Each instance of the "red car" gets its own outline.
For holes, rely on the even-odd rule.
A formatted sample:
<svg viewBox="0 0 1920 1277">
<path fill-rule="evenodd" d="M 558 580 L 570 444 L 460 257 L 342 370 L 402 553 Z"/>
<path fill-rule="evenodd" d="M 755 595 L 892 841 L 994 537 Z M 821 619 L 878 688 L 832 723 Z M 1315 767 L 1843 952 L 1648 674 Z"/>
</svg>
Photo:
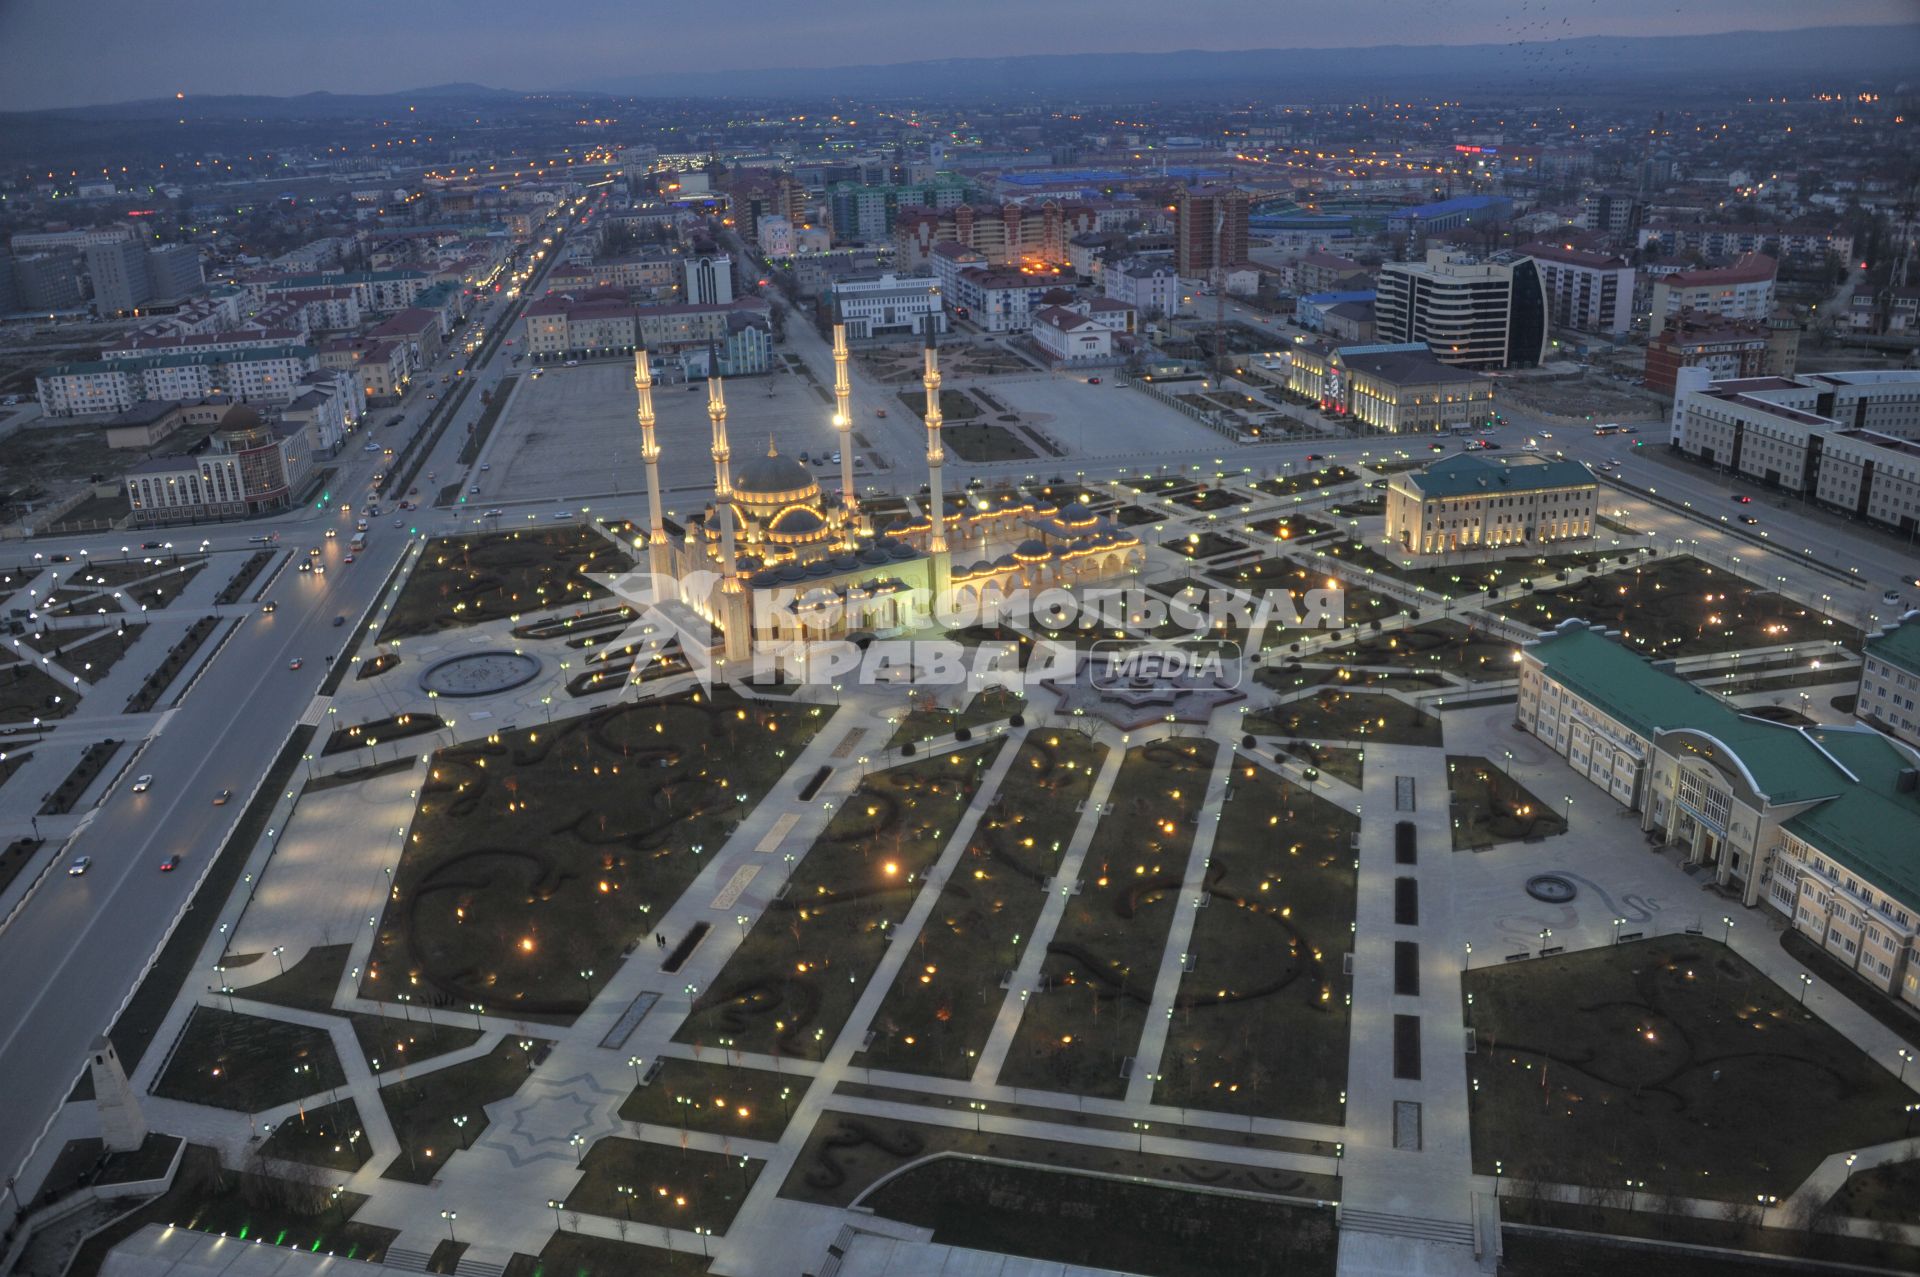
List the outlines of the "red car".
<svg viewBox="0 0 1920 1277">
<path fill-rule="evenodd" d="M 1751 504 L 1753 499 L 1750 495 L 1740 495 L 1735 494 L 1733 500 L 1741 504 Z"/>
<path fill-rule="evenodd" d="M 170 872 L 177 868 L 181 861 L 181 856 L 175 853 L 160 863 L 159 868 L 161 872 Z"/>
</svg>

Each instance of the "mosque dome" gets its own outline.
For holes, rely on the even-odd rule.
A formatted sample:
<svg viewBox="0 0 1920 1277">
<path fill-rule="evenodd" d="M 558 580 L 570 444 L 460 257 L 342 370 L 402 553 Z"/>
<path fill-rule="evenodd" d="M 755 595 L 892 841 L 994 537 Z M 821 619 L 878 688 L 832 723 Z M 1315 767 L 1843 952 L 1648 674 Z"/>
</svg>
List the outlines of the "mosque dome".
<svg viewBox="0 0 1920 1277">
<path fill-rule="evenodd" d="M 749 458 L 742 462 L 731 476 L 735 493 L 745 496 L 776 496 L 803 492 L 816 487 L 814 479 L 805 466 L 793 458 L 780 456 L 770 443 L 766 454 Z"/>
</svg>

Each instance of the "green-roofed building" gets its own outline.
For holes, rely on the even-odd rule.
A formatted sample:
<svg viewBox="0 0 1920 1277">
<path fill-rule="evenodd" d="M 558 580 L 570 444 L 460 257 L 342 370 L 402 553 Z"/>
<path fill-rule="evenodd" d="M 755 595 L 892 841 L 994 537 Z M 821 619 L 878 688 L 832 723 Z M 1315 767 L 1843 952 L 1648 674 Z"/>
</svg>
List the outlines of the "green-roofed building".
<svg viewBox="0 0 1920 1277">
<path fill-rule="evenodd" d="M 1601 629 L 1571 619 L 1522 647 L 1516 721 L 1617 801 L 1641 814 L 1642 828 L 1698 865 L 1750 907 L 1770 905 L 1839 960 L 1884 991 L 1920 1007 L 1920 752 L 1865 726 L 1800 728 L 1753 717 L 1672 672 L 1671 662 L 1648 662 Z"/>
<path fill-rule="evenodd" d="M 1420 470 L 1393 475 L 1388 485 L 1385 510 L 1387 538 L 1403 553 L 1437 554 L 1506 549 L 1528 554 L 1547 544 L 1591 538 L 1596 528 L 1598 482 L 1582 462 L 1527 454 L 1497 456 L 1478 450 L 1451 455 Z"/>
<path fill-rule="evenodd" d="M 1920 747 L 1920 611 L 1913 611 L 1867 638 L 1863 654 L 1862 677 L 1854 711 L 1859 718 L 1907 743 Z"/>
</svg>

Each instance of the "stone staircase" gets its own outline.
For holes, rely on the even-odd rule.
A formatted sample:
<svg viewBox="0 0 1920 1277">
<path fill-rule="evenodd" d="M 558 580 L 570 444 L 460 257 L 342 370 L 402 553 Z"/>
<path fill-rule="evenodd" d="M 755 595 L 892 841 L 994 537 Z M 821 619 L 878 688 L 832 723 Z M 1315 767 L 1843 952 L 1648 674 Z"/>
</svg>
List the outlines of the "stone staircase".
<svg viewBox="0 0 1920 1277">
<path fill-rule="evenodd" d="M 1473 1246 L 1475 1241 L 1472 1223 L 1438 1220 L 1344 1207 L 1339 1212 L 1340 1228 L 1347 1231 L 1373 1233 L 1436 1243 Z"/>
</svg>

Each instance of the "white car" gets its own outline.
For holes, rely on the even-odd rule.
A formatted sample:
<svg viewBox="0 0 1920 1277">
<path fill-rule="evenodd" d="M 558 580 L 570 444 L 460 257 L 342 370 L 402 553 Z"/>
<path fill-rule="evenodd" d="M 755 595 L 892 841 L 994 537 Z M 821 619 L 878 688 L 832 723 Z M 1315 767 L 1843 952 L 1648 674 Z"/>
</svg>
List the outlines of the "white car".
<svg viewBox="0 0 1920 1277">
<path fill-rule="evenodd" d="M 80 856 L 70 863 L 67 872 L 69 876 L 80 876 L 86 874 L 92 862 L 90 856 Z"/>
<path fill-rule="evenodd" d="M 136 778 L 131 787 L 133 793 L 143 793 L 149 790 L 154 778 L 149 774 L 142 774 Z"/>
</svg>

